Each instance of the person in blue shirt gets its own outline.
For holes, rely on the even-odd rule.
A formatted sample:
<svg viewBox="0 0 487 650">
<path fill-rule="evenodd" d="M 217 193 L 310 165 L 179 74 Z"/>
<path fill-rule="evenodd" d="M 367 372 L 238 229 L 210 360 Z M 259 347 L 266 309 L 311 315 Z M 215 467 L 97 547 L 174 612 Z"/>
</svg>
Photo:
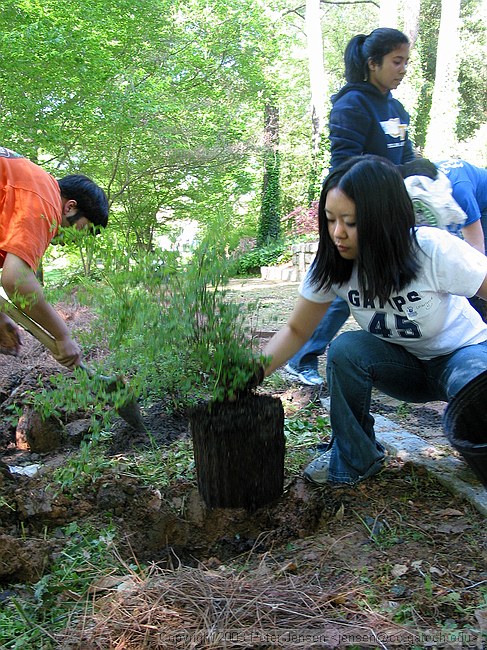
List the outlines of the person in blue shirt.
<svg viewBox="0 0 487 650">
<path fill-rule="evenodd" d="M 359 155 L 370 154 L 381 156 L 398 165 L 412 161 L 415 157 L 412 143 L 408 136 L 409 116 L 401 103 L 391 95 L 391 91 L 398 87 L 406 73 L 409 56 L 410 44 L 406 35 L 399 30 L 388 28 L 378 28 L 368 35 L 360 34 L 353 37 L 346 46 L 344 56 L 346 85 L 331 98 L 332 104 L 329 120 L 329 132 L 331 152 L 331 170 L 348 158 Z M 318 372 L 318 357 L 323 354 L 330 342 L 347 319 L 350 313 L 348 304 L 340 298 L 336 298 L 310 339 L 289 361 L 285 368 L 290 375 L 305 385 L 322 385 L 323 379 Z"/>
<path fill-rule="evenodd" d="M 461 159 L 451 159 L 434 163 L 423 157 L 399 166 L 399 171 L 404 179 L 416 213 L 416 224 L 420 226 L 427 225 L 449 230 L 453 234 L 460 236 L 475 249 L 485 254 L 487 249 L 482 218 L 487 216 L 487 170 L 475 166 Z"/>
<path fill-rule="evenodd" d="M 462 233 L 465 240 L 478 250 L 485 254 L 487 250 L 487 169 L 481 168 L 460 159 L 450 159 L 434 163 L 436 167 L 447 176 L 451 184 L 453 197 L 468 217 L 462 227 Z"/>
</svg>

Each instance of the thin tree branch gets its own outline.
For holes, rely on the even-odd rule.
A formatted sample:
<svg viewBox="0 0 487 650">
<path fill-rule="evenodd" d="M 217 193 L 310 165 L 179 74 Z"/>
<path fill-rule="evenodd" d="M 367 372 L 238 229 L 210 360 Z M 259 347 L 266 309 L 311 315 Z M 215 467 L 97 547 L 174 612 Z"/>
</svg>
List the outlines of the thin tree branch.
<svg viewBox="0 0 487 650">
<path fill-rule="evenodd" d="M 320 0 L 320 4 L 339 5 L 369 4 L 372 4 L 378 8 L 380 8 L 380 4 L 373 0 Z M 305 5 L 301 5 L 295 8 L 287 10 L 281 14 L 284 16 L 288 14 L 295 13 L 300 17 L 303 18 L 302 12 L 305 10 Z"/>
</svg>

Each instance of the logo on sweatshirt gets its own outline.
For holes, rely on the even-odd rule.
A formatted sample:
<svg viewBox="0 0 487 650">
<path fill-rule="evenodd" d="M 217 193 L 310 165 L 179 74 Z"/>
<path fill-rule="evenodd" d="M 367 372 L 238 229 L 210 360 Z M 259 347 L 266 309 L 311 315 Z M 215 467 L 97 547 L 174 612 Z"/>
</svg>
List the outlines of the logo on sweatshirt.
<svg viewBox="0 0 487 650">
<path fill-rule="evenodd" d="M 380 124 L 385 134 L 391 137 L 396 138 L 400 138 L 401 142 L 405 140 L 407 131 L 407 124 L 401 123 L 400 118 L 390 118 L 388 121 L 380 122 Z"/>
</svg>

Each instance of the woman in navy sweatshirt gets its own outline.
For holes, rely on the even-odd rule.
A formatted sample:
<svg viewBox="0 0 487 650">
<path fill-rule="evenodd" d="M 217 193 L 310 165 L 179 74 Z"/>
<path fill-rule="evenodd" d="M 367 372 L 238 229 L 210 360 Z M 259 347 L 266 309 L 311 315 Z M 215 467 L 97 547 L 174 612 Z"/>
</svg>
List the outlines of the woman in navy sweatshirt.
<svg viewBox="0 0 487 650">
<path fill-rule="evenodd" d="M 332 106 L 329 122 L 331 149 L 331 165 L 332 169 L 344 160 L 355 155 L 372 154 L 384 157 L 397 165 L 405 163 L 415 159 L 412 144 L 408 136 L 409 116 L 401 103 L 391 95 L 391 91 L 398 87 L 406 73 L 410 46 L 407 36 L 398 30 L 389 28 L 378 28 L 367 36 L 360 34 L 351 39 L 345 50 L 345 75 L 347 82 L 338 93 L 331 98 Z"/>
<path fill-rule="evenodd" d="M 367 35 L 359 34 L 349 41 L 344 54 L 346 85 L 333 97 L 329 123 L 331 150 L 331 169 L 350 157 L 366 154 L 373 154 L 386 158 L 396 165 L 412 161 L 415 157 L 411 141 L 408 136 L 409 116 L 401 103 L 392 97 L 391 91 L 398 87 L 406 73 L 410 46 L 407 36 L 399 30 L 388 28 L 378 28 Z M 348 318 L 350 312 L 346 302 L 337 297 L 311 338 L 286 365 L 286 372 L 302 384 L 320 386 L 324 382 L 318 371 L 318 357 L 323 354 L 332 339 Z"/>
</svg>

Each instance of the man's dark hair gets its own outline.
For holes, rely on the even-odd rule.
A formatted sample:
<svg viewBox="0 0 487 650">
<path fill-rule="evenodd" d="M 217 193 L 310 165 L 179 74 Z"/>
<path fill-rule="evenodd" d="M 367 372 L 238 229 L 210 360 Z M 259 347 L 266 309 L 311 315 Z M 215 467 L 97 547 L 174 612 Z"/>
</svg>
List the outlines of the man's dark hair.
<svg viewBox="0 0 487 650">
<path fill-rule="evenodd" d="M 404 164 L 396 166 L 404 179 L 410 176 L 425 176 L 433 180 L 437 179 L 438 171 L 435 165 L 430 160 L 423 158 L 419 158 Z"/>
<path fill-rule="evenodd" d="M 312 269 L 312 281 L 318 288 L 330 289 L 332 284 L 342 284 L 350 280 L 354 264 L 357 264 L 357 273 L 360 290 L 372 298 L 376 297 L 385 302 L 393 292 L 401 290 L 416 277 L 419 267 L 417 258 L 418 246 L 415 234 L 415 213 L 403 180 L 395 166 L 387 159 L 372 155 L 363 155 L 348 159 L 332 171 L 325 180 L 320 198 L 318 211 L 320 240 L 316 257 Z M 357 260 L 346 260 L 341 257 L 329 234 L 325 206 L 328 193 L 336 187 L 355 203 L 358 252 Z"/>
<path fill-rule="evenodd" d="M 107 197 L 103 189 L 86 176 L 79 174 L 72 174 L 57 181 L 59 185 L 62 197 L 68 200 L 76 200 L 78 211 L 97 227 L 106 227 L 108 220 L 108 215 L 109 209 Z"/>
</svg>

